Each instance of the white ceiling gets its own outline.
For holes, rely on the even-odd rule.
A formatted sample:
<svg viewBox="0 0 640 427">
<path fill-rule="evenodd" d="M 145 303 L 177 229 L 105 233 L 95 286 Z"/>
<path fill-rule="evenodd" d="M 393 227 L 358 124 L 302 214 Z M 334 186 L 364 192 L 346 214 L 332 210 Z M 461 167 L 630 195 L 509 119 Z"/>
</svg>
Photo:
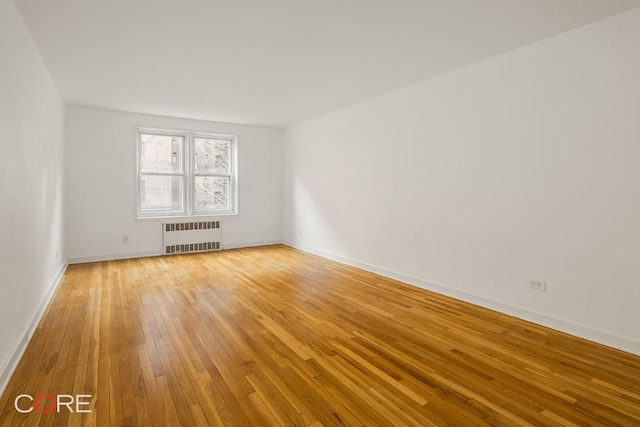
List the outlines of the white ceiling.
<svg viewBox="0 0 640 427">
<path fill-rule="evenodd" d="M 206 0 L 15 0 L 63 97 L 68 104 L 92 106 L 127 111 L 228 122 L 286 126 L 428 78 L 638 6 L 639 0 Z"/>
</svg>

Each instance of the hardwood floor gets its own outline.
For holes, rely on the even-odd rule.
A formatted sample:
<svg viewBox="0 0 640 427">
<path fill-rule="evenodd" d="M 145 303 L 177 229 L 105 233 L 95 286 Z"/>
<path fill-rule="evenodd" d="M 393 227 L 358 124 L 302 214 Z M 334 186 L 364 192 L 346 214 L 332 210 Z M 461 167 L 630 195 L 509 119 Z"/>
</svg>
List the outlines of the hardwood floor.
<svg viewBox="0 0 640 427">
<path fill-rule="evenodd" d="M 465 426 L 474 425 L 547 425 L 640 426 L 640 357 L 596 344 L 282 246 L 271 246 L 210 253 L 71 265 L 0 401 L 0 425 L 226 425 L 313 425 Z M 70 413 L 65 406 L 58 413 L 47 397 L 39 400 L 40 409 L 54 409 L 52 413 L 18 413 L 13 402 L 20 395 L 90 394 L 90 413 Z M 22 397 L 20 408 L 27 411 L 31 402 Z"/>
</svg>

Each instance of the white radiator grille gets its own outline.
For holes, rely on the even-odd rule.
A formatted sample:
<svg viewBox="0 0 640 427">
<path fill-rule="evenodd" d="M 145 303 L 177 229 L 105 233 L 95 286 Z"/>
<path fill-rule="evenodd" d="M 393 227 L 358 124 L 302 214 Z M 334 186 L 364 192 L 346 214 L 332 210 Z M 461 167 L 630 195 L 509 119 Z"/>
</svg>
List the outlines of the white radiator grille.
<svg viewBox="0 0 640 427">
<path fill-rule="evenodd" d="M 165 254 L 175 254 L 221 250 L 221 221 L 203 221 L 205 222 L 163 223 L 163 245 Z"/>
</svg>

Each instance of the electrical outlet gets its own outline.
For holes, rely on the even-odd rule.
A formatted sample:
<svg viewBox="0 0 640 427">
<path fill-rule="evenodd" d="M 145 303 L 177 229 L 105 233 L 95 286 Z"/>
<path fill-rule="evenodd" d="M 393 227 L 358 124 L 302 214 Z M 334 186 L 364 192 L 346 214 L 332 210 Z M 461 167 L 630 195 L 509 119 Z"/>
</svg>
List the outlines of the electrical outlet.
<svg viewBox="0 0 640 427">
<path fill-rule="evenodd" d="M 57 251 L 56 250 L 55 255 L 56 259 L 59 258 L 59 252 Z"/>
<path fill-rule="evenodd" d="M 124 235 L 123 237 L 122 235 L 122 243 L 124 244 L 128 244 L 129 242 L 129 237 L 128 235 Z"/>
<path fill-rule="evenodd" d="M 541 291 L 546 291 L 546 282 L 542 281 L 534 280 L 530 280 L 529 283 L 529 288 L 535 289 Z"/>
</svg>

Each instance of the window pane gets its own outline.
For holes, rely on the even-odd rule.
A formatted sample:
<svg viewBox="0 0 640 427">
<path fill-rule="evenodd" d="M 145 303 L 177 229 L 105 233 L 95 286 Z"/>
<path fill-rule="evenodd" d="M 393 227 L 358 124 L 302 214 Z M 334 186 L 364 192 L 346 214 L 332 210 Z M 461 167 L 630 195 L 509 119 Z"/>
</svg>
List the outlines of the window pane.
<svg viewBox="0 0 640 427">
<path fill-rule="evenodd" d="M 226 177 L 195 176 L 195 207 L 197 211 L 225 211 L 230 210 L 230 200 L 229 187 L 230 179 Z"/>
<path fill-rule="evenodd" d="M 231 150 L 231 141 L 211 138 L 206 138 L 196 137 L 194 140 L 194 169 L 199 172 L 204 172 L 220 174 L 230 174 Z"/>
<path fill-rule="evenodd" d="M 169 213 L 180 212 L 184 211 L 183 202 L 183 177 L 179 176 L 142 175 L 140 185 L 140 206 L 141 212 L 165 212 Z"/>
<path fill-rule="evenodd" d="M 143 172 L 157 172 L 161 173 L 165 172 L 178 173 L 183 173 L 183 151 L 184 137 L 178 136 L 157 135 L 149 134 L 141 134 L 141 142 L 140 147 L 141 153 L 140 167 Z"/>
</svg>

